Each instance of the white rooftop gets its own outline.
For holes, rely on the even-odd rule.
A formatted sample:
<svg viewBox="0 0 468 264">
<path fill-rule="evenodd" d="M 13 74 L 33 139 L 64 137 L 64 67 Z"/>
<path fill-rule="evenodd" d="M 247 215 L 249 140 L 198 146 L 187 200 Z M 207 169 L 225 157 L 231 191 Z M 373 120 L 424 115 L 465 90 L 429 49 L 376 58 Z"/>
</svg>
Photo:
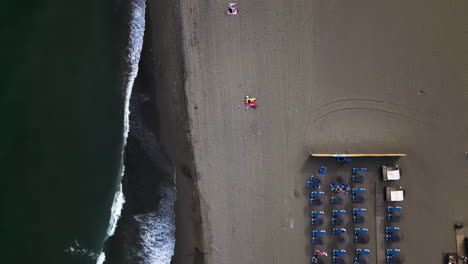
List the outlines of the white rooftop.
<svg viewBox="0 0 468 264">
<path fill-rule="evenodd" d="M 395 169 L 397 170 L 388 170 L 387 173 L 387 179 L 390 180 L 399 180 L 400 178 L 400 173 L 399 169 Z"/>
<path fill-rule="evenodd" d="M 391 191 L 390 195 L 391 201 L 403 201 L 404 199 L 404 195 L 403 190 L 393 190 L 395 191 Z"/>
</svg>

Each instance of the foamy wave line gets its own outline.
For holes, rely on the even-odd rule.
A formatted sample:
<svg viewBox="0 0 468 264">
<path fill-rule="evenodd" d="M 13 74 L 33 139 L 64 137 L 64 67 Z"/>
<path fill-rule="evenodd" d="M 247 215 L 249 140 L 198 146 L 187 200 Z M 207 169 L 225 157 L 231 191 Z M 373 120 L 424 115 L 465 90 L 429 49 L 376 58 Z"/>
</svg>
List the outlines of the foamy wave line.
<svg viewBox="0 0 468 264">
<path fill-rule="evenodd" d="M 130 4 L 130 20 L 129 36 L 125 60 L 128 67 L 128 71 L 124 77 L 125 82 L 124 99 L 124 120 L 123 143 L 121 155 L 121 171 L 119 175 L 120 184 L 118 186 L 116 191 L 111 209 L 111 216 L 105 240 L 114 234 L 125 200 L 122 189 L 122 180 L 125 172 L 124 159 L 124 153 L 130 128 L 130 123 L 129 119 L 130 113 L 130 100 L 132 93 L 133 85 L 138 72 L 138 66 L 143 45 L 143 41 L 145 26 L 145 15 L 146 5 L 145 0 L 133 0 Z M 97 264 L 103 264 L 105 260 L 105 253 L 101 252 L 97 258 Z"/>
<path fill-rule="evenodd" d="M 162 198 L 159 203 L 159 211 L 134 216 L 139 225 L 140 229 L 139 235 L 142 242 L 142 250 L 137 254 L 144 259 L 143 264 L 166 264 L 170 263 L 174 252 L 175 242 L 174 233 L 175 235 L 175 214 L 173 208 L 174 203 L 176 199 L 176 192 L 175 188 L 166 188 Z"/>
<path fill-rule="evenodd" d="M 126 56 L 126 62 L 129 68 L 126 78 L 126 84 L 124 106 L 124 127 L 123 142 L 120 181 L 122 181 L 125 169 L 124 166 L 124 153 L 130 127 L 129 123 L 130 109 L 130 100 L 134 82 L 138 72 L 138 65 L 140 58 L 142 49 L 145 26 L 145 13 L 146 5 L 145 0 L 135 0 L 131 2 L 130 12 L 130 26 L 128 44 L 128 48 Z M 111 216 L 106 239 L 114 234 L 116 228 L 117 222 L 120 217 L 122 208 L 125 201 L 122 189 L 122 184 L 120 184 L 115 194 L 111 212 Z"/>
<path fill-rule="evenodd" d="M 108 225 L 107 235 L 106 239 L 114 234 L 117 224 L 118 219 L 120 218 L 122 209 L 125 202 L 125 200 L 122 189 L 122 183 L 120 183 L 118 189 L 115 194 L 114 199 L 111 210 L 111 217 L 109 227 Z M 122 167 L 122 171 L 121 176 L 121 178 L 124 172 L 124 167 Z"/>
<path fill-rule="evenodd" d="M 103 264 L 105 260 L 105 253 L 103 252 L 102 251 L 97 260 L 97 263 L 95 264 Z"/>
</svg>

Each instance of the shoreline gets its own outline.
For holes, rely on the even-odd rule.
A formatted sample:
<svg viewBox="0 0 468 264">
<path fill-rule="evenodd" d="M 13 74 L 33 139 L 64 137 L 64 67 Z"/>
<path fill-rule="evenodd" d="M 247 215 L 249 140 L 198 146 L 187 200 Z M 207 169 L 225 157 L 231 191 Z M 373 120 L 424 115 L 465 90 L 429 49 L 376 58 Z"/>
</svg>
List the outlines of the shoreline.
<svg viewBox="0 0 468 264">
<path fill-rule="evenodd" d="M 147 34 L 151 34 L 151 51 L 153 55 L 152 66 L 154 70 L 153 79 L 151 83 L 155 88 L 156 108 L 157 118 L 159 125 L 155 127 L 162 149 L 174 163 L 176 168 L 176 176 L 177 198 L 175 205 L 176 223 L 176 230 L 175 234 L 176 240 L 174 255 L 171 263 L 178 264 L 184 264 L 189 263 L 200 264 L 204 263 L 204 245 L 202 225 L 202 215 L 200 209 L 200 198 L 198 186 L 198 175 L 195 162 L 190 128 L 191 124 L 187 99 L 185 52 L 183 45 L 183 29 L 180 2 L 147 1 L 148 21 Z"/>
</svg>

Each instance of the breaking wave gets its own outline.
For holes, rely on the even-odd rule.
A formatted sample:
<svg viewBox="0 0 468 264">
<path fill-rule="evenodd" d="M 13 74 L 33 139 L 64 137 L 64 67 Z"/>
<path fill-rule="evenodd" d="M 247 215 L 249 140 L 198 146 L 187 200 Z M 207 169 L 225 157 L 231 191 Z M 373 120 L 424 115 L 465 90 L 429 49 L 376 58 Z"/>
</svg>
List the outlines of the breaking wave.
<svg viewBox="0 0 468 264">
<path fill-rule="evenodd" d="M 146 5 L 145 0 L 130 0 L 129 19 L 129 35 L 127 49 L 125 55 L 125 62 L 127 66 L 127 72 L 124 78 L 124 124 L 121 172 L 119 176 L 119 184 L 115 193 L 106 240 L 111 240 L 117 243 L 112 245 L 123 245 L 124 251 L 130 253 L 124 258 L 132 259 L 130 263 L 159 264 L 170 264 L 173 255 L 175 246 L 175 214 L 173 208 L 176 200 L 175 171 L 174 165 L 162 152 L 158 140 L 152 132 L 145 124 L 140 108 L 142 101 L 143 94 L 135 83 L 139 70 L 139 63 L 143 48 L 145 25 L 145 15 Z M 123 248 L 110 246 L 106 251 L 108 258 L 107 262 L 113 263 L 115 259 L 115 252 Z M 136 181 L 135 168 L 145 168 L 145 176 L 143 181 Z M 95 256 L 96 264 L 103 264 L 106 260 L 106 255 L 102 252 Z M 129 194 L 135 191 L 144 198 L 135 202 L 135 195 Z M 146 210 L 139 210 L 135 208 L 136 205 L 152 209 Z M 122 235 L 122 229 L 125 235 L 131 230 L 136 231 L 128 236 Z M 121 183 L 125 176 L 125 185 Z M 128 196 L 126 201 L 124 193 Z M 122 212 L 124 214 L 119 222 Z M 116 232 L 117 222 L 119 226 Z M 149 166 L 147 171 L 145 166 Z"/>
<path fill-rule="evenodd" d="M 129 15 L 129 28 L 127 48 L 125 51 L 124 59 L 125 69 L 127 69 L 123 79 L 124 87 L 123 91 L 124 103 L 124 120 L 123 141 L 121 157 L 121 169 L 119 177 L 119 183 L 114 196 L 111 212 L 110 222 L 107 231 L 106 240 L 114 234 L 118 220 L 120 217 L 125 200 L 122 189 L 122 180 L 125 172 L 124 159 L 124 153 L 130 127 L 129 117 L 130 115 L 130 100 L 135 79 L 137 75 L 139 62 L 143 45 L 144 32 L 145 28 L 145 15 L 146 5 L 145 0 L 133 0 L 130 2 Z M 97 258 L 97 264 L 102 264 L 105 260 L 105 253 L 101 252 Z"/>
<path fill-rule="evenodd" d="M 143 41 L 145 26 L 145 13 L 146 5 L 144 0 L 135 0 L 131 2 L 130 11 L 130 24 L 128 44 L 125 58 L 128 69 L 126 76 L 124 76 L 125 89 L 124 90 L 124 127 L 121 169 L 120 178 L 120 182 L 122 179 L 125 171 L 124 162 L 124 153 L 130 127 L 129 117 L 130 115 L 130 100 L 134 82 L 138 72 L 138 66 L 143 45 Z M 107 237 L 111 236 L 114 234 L 118 219 L 119 219 L 125 200 L 122 190 L 122 184 L 120 183 L 114 197 L 114 200 L 111 211 L 111 218 L 107 233 Z"/>
<path fill-rule="evenodd" d="M 167 188 L 160 202 L 160 206 L 158 211 L 146 214 L 136 215 L 135 219 L 138 223 L 140 231 L 139 235 L 142 242 L 143 249 L 137 254 L 144 260 L 144 264 L 169 264 L 173 255 L 175 244 L 174 234 L 175 230 L 174 221 L 175 221 L 175 217 L 173 209 L 173 205 L 176 199 L 176 190 Z"/>
<path fill-rule="evenodd" d="M 98 258 L 96 264 L 103 264 L 105 260 L 105 256 L 104 252 L 101 252 L 101 253 Z"/>
</svg>

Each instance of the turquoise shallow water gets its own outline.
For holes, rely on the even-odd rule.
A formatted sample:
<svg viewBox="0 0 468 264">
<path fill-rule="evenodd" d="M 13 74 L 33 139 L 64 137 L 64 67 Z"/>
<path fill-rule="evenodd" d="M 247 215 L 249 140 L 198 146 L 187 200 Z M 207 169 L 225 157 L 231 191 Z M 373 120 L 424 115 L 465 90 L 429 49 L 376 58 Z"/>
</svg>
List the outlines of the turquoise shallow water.
<svg viewBox="0 0 468 264">
<path fill-rule="evenodd" d="M 100 252 L 109 222 L 110 209 L 117 184 L 120 167 L 123 129 L 123 108 L 120 58 L 123 34 L 119 23 L 122 12 L 117 1 L 36 1 L 30 3 L 10 1 L 3 9 L 1 29 L 3 58 L 1 66 L 0 107 L 3 117 L 0 133 L 1 213 L 0 221 L 2 250 L 1 263 L 95 263 L 95 254 Z M 80 251 L 67 252 L 71 245 Z"/>
</svg>

